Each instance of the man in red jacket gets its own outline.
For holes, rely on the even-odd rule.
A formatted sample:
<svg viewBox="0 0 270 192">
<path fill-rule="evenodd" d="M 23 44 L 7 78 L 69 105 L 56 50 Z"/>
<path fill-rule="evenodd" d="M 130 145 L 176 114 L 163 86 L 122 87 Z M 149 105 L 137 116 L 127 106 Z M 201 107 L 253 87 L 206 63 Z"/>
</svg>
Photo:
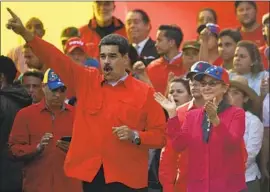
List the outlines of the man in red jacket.
<svg viewBox="0 0 270 192">
<path fill-rule="evenodd" d="M 89 23 L 83 26 L 79 29 L 82 41 L 85 42 L 88 49 L 88 55 L 94 58 L 99 58 L 99 54 L 98 45 L 100 40 L 107 35 L 112 34 L 112 33 L 119 34 L 125 37 L 126 37 L 126 33 L 124 24 L 121 20 L 113 16 L 113 13 L 115 9 L 115 2 L 113 1 L 94 1 L 93 4 L 93 9 L 94 17 L 90 19 Z"/>
<path fill-rule="evenodd" d="M 51 191 L 64 192 L 81 192 L 82 190 L 81 181 L 69 178 L 65 174 L 63 168 L 67 150 L 68 150 L 69 143 L 61 140 L 61 137 L 66 136 L 70 136 L 72 133 L 73 118 L 74 114 L 73 109 L 71 106 L 64 104 L 66 88 L 58 76 L 50 69 L 48 69 L 44 76 L 42 87 L 45 97 L 41 102 L 32 105 L 19 111 L 15 118 L 9 141 L 11 150 L 15 158 L 24 162 L 24 172 L 23 191 L 32 192 L 47 192 Z"/>
<path fill-rule="evenodd" d="M 12 17 L 8 22 L 7 27 L 23 37 L 33 49 L 40 59 L 44 61 L 48 66 L 53 68 L 75 93 L 78 100 L 73 128 L 72 141 L 66 158 L 65 169 L 67 175 L 84 181 L 83 188 L 85 192 L 101 192 L 107 189 L 111 192 L 143 192 L 147 191 L 148 179 L 148 149 L 162 148 L 165 144 L 166 140 L 164 132 L 165 126 L 165 117 L 162 109 L 155 101 L 153 97 L 154 91 L 151 87 L 143 82 L 139 81 L 126 73 L 126 64 L 128 60 L 128 40 L 119 35 L 113 34 L 107 36 L 102 39 L 99 45 L 100 53 L 100 60 L 103 72 L 103 77 L 98 70 L 94 68 L 86 68 L 76 64 L 54 46 L 35 36 L 25 29 L 19 17 L 14 14 L 9 8 L 8 10 Z"/>
<path fill-rule="evenodd" d="M 183 76 L 186 71 L 182 61 L 182 53 L 179 49 L 183 39 L 183 33 L 180 27 L 173 25 L 161 25 L 158 30 L 157 33 L 156 46 L 158 54 L 163 56 L 153 61 L 147 66 L 148 75 L 156 91 L 165 94 L 167 86 L 168 73 L 173 72 L 177 76 Z"/>
</svg>

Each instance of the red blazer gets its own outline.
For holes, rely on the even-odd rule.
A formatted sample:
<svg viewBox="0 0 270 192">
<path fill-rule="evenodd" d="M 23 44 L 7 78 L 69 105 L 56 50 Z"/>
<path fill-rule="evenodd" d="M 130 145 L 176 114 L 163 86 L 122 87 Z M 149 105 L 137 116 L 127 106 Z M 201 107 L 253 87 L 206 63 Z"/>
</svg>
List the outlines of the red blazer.
<svg viewBox="0 0 270 192">
<path fill-rule="evenodd" d="M 180 152 L 188 147 L 188 167 L 187 190 L 190 192 L 238 192 L 246 188 L 245 179 L 245 172 L 243 150 L 243 137 L 245 129 L 245 111 L 236 107 L 230 107 L 219 114 L 220 124 L 216 127 L 211 127 L 209 142 L 205 143 L 202 138 L 203 138 L 201 124 L 203 120 L 203 108 L 193 110 L 188 113 L 181 129 L 179 129 L 179 121 L 177 117 L 169 119 L 167 126 L 168 126 L 168 134 L 172 140 L 172 145 L 175 150 Z"/>
</svg>

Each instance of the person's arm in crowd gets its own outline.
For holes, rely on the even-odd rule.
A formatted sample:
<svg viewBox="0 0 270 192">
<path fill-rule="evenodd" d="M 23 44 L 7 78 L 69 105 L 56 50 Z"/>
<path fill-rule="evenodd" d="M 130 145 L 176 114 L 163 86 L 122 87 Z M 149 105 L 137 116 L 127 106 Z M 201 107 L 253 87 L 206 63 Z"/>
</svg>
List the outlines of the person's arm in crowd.
<svg viewBox="0 0 270 192">
<path fill-rule="evenodd" d="M 173 117 L 168 120 L 167 125 L 167 133 L 170 138 L 172 142 L 172 146 L 173 148 L 176 152 L 180 152 L 184 150 L 188 145 L 188 143 L 190 139 L 190 137 L 188 129 L 190 129 L 190 121 L 193 121 L 190 117 L 189 113 L 187 113 L 185 120 L 181 126 L 178 116 Z"/>
<path fill-rule="evenodd" d="M 9 140 L 9 145 L 13 155 L 16 159 L 23 160 L 30 160 L 34 158 L 39 155 L 42 151 L 37 149 L 37 144 L 35 143 L 31 143 L 31 134 L 28 129 L 28 122 L 27 118 L 28 115 L 23 111 L 19 111 L 17 114 L 15 119 L 13 125 Z"/>
<path fill-rule="evenodd" d="M 171 141 L 168 139 L 167 138 L 167 143 L 165 147 L 162 149 L 160 157 L 159 172 L 159 178 L 161 185 L 162 183 L 163 189 L 164 191 L 173 192 L 175 187 L 175 183 L 177 174 L 178 153 L 175 152 L 172 147 Z"/>
<path fill-rule="evenodd" d="M 209 57 L 208 44 L 209 36 L 211 32 L 206 28 L 201 32 L 200 37 L 201 35 L 201 42 L 199 54 L 199 59 L 200 61 L 204 61 L 209 62 Z"/>
<path fill-rule="evenodd" d="M 245 111 L 241 109 L 238 109 L 234 112 L 232 120 L 229 126 L 231 127 L 228 127 L 223 123 L 224 119 L 220 119 L 219 123 L 218 125 L 213 127 L 215 129 L 217 129 L 217 133 L 221 135 L 219 136 L 222 137 L 227 147 L 233 147 L 237 144 L 241 144 L 242 141 L 243 143 L 243 138 L 245 130 Z"/>
<path fill-rule="evenodd" d="M 139 135 L 141 139 L 141 145 L 143 146 L 147 146 L 147 148 L 155 149 L 156 148 L 162 148 L 166 144 L 166 140 L 165 131 L 166 123 L 165 116 L 163 110 L 157 102 L 155 101 L 153 96 L 154 92 L 153 88 L 149 88 L 147 99 L 146 103 L 144 107 L 144 111 L 145 111 L 147 115 L 146 120 L 147 118 L 146 129 L 145 131 L 139 131 Z"/>
<path fill-rule="evenodd" d="M 266 98 L 263 104 L 263 117 L 264 133 L 262 146 L 261 153 L 261 171 L 264 179 L 265 177 L 269 179 L 270 178 L 269 175 L 268 165 L 269 161 L 269 128 L 270 130 L 269 121 L 269 104 L 269 100 L 266 99 L 269 99 L 269 94 L 265 97 L 268 97 L 268 98 Z"/>
<path fill-rule="evenodd" d="M 256 158 L 260 151 L 262 146 L 263 134 L 264 128 L 262 123 L 259 118 L 254 118 L 249 126 L 248 131 L 249 131 L 247 140 L 245 141 L 246 149 L 248 155 L 246 164 L 246 168 L 248 168 L 252 163 L 256 161 Z"/>
<path fill-rule="evenodd" d="M 95 73 L 94 77 L 98 76 L 98 70 L 93 68 L 86 68 L 75 63 L 67 56 L 64 54 L 53 45 L 39 38 L 25 28 L 21 21 L 19 17 L 9 9 L 8 10 L 12 17 L 11 21 L 6 26 L 11 29 L 16 33 L 22 36 L 26 42 L 30 45 L 35 55 L 44 63 L 46 63 L 47 68 L 52 68 L 60 77 L 65 83 L 69 89 L 76 91 L 77 84 L 79 84 L 81 78 L 86 78 L 83 74 L 87 73 L 91 74 Z M 93 82 L 93 80 L 89 78 L 88 83 Z M 87 78 L 92 77 L 91 75 Z"/>
<path fill-rule="evenodd" d="M 144 63 L 141 61 L 137 61 L 133 66 L 133 70 L 137 76 L 139 80 L 143 81 L 144 82 L 150 86 L 153 87 L 152 82 L 151 84 L 150 78 L 149 78 L 147 73 L 145 67 Z"/>
</svg>

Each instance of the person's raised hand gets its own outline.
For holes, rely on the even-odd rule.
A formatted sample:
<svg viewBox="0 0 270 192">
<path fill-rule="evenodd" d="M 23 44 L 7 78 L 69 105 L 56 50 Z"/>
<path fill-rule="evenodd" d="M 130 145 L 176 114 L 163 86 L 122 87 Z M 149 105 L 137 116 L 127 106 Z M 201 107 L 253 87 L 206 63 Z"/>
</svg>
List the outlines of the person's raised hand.
<svg viewBox="0 0 270 192">
<path fill-rule="evenodd" d="M 23 24 L 20 18 L 9 8 L 7 8 L 7 11 L 10 13 L 11 17 L 8 21 L 8 23 L 6 25 L 7 28 L 14 31 L 16 34 L 23 35 L 25 33 L 26 29 Z"/>
</svg>

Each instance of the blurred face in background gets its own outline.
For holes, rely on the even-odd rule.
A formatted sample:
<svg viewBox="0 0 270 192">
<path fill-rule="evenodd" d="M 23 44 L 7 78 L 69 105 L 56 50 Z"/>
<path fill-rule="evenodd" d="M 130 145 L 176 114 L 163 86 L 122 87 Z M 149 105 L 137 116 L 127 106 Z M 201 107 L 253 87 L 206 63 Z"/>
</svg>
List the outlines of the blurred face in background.
<svg viewBox="0 0 270 192">
<path fill-rule="evenodd" d="M 185 85 L 181 82 L 171 82 L 169 85 L 169 89 L 168 96 L 172 95 L 175 102 L 177 106 L 179 106 L 191 100 L 191 96 L 188 91 Z"/>
<path fill-rule="evenodd" d="M 186 48 L 188 49 L 184 49 L 183 52 L 183 64 L 187 70 L 189 70 L 193 64 L 199 60 L 199 50 L 192 48 Z"/>
<path fill-rule="evenodd" d="M 237 8 L 236 11 L 237 18 L 242 25 L 247 28 L 251 27 L 252 26 L 256 23 L 256 16 L 257 12 L 254 6 L 247 2 L 241 2 Z"/>
<path fill-rule="evenodd" d="M 43 65 L 40 61 L 38 57 L 35 55 L 30 47 L 26 47 L 23 49 L 23 53 L 25 60 L 26 65 L 27 63 L 28 68 L 32 69 L 36 69 L 41 70 L 43 69 Z"/>
<path fill-rule="evenodd" d="M 203 25 L 201 24 L 214 23 L 215 25 L 216 21 L 214 15 L 212 14 L 213 13 L 207 10 L 203 10 L 205 11 L 201 11 L 198 16 L 197 25 L 198 26 Z"/>
<path fill-rule="evenodd" d="M 114 8 L 115 10 L 115 6 L 114 2 L 110 1 L 94 1 L 93 4 L 93 9 L 94 15 L 96 19 L 97 20 L 101 23 L 106 23 L 112 20 L 113 14 Z"/>
<path fill-rule="evenodd" d="M 150 24 L 145 22 L 143 19 L 141 14 L 137 12 L 129 12 L 126 17 L 126 25 L 125 23 L 127 33 L 130 41 L 130 43 L 139 43 L 148 37 L 150 29 Z"/>
<path fill-rule="evenodd" d="M 43 24 L 40 20 L 36 18 L 33 18 L 29 20 L 26 25 L 26 29 L 27 29 L 36 35 L 41 38 L 45 35 L 45 32 Z"/>
<path fill-rule="evenodd" d="M 56 108 L 61 108 L 63 106 L 66 96 L 66 87 L 62 86 L 58 88 L 53 90 L 49 89 L 48 85 L 47 84 L 43 84 L 43 91 L 45 96 L 46 102 L 49 106 L 49 107 Z"/>
<path fill-rule="evenodd" d="M 224 61 L 229 61 L 233 60 L 237 44 L 230 36 L 223 36 L 218 39 L 218 48 L 219 54 Z"/>
<path fill-rule="evenodd" d="M 252 60 L 247 49 L 244 47 L 237 47 L 235 51 L 235 52 L 233 63 L 234 69 L 237 73 L 242 74 L 248 73 L 251 72 L 251 68 L 253 64 L 252 61 Z"/>
<path fill-rule="evenodd" d="M 170 50 L 174 44 L 174 40 L 168 39 L 165 35 L 165 31 L 163 30 L 158 30 L 157 34 L 156 43 L 155 45 L 158 53 L 160 55 L 166 55 Z"/>
<path fill-rule="evenodd" d="M 24 76 L 22 80 L 22 84 L 26 89 L 29 95 L 32 97 L 33 103 L 37 103 L 41 101 L 44 95 L 42 89 L 42 80 L 40 78 L 33 76 Z"/>
<path fill-rule="evenodd" d="M 84 65 L 87 58 L 87 54 L 80 48 L 76 48 L 74 49 L 69 53 L 66 54 L 76 63 L 82 65 Z"/>
<path fill-rule="evenodd" d="M 200 82 L 193 79 L 195 78 L 192 78 L 196 75 L 195 74 L 193 75 L 192 76 L 189 81 L 190 90 L 191 94 L 191 96 L 197 99 L 201 98 L 202 97 L 200 89 Z"/>
</svg>

